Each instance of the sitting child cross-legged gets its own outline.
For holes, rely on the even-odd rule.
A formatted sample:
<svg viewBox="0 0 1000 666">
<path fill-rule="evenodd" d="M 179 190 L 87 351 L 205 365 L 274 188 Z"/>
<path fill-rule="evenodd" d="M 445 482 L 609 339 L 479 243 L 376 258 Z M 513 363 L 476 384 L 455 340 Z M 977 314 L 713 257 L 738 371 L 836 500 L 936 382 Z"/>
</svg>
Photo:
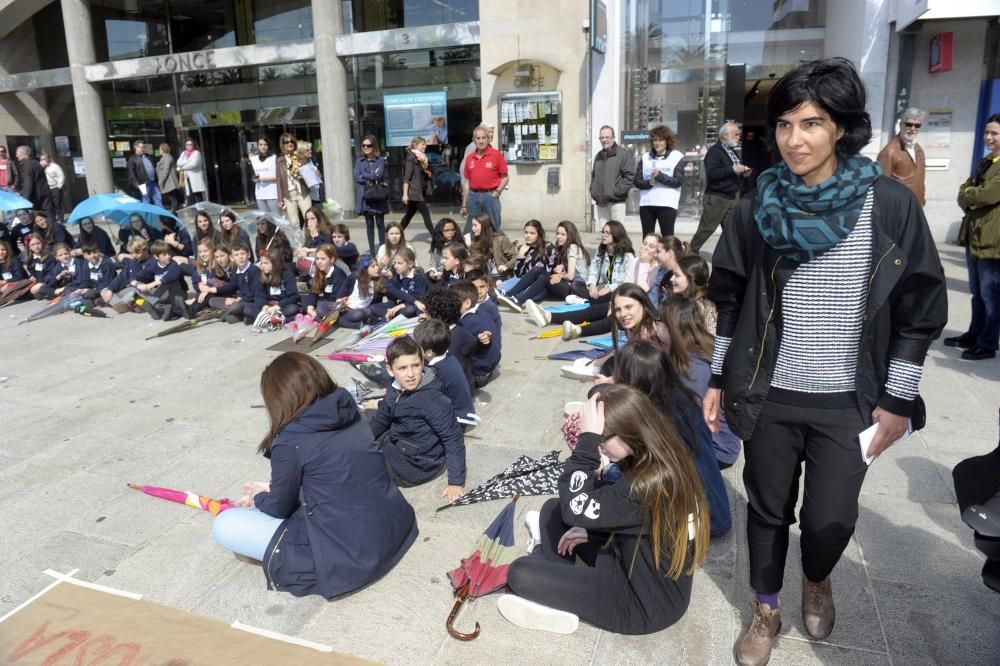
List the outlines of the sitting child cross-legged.
<svg viewBox="0 0 1000 666">
<path fill-rule="evenodd" d="M 466 454 L 463 435 L 450 400 L 443 392 L 443 387 L 433 368 L 424 370 L 423 350 L 411 337 L 399 337 L 390 343 L 386 351 L 386 361 L 394 381 L 387 390 L 386 396 L 378 402 L 377 410 L 371 419 L 372 430 L 383 454 L 391 476 L 400 486 L 413 486 L 429 482 L 447 469 L 447 486 L 441 495 L 452 502 L 463 494 L 466 475 Z"/>
<path fill-rule="evenodd" d="M 444 387 L 444 392 L 451 401 L 459 422 L 469 425 L 477 425 L 479 420 L 475 413 L 470 386 L 460 361 L 448 352 L 451 342 L 451 331 L 443 321 L 436 319 L 430 319 L 416 326 L 413 332 L 413 339 L 422 347 L 427 367 L 434 368 Z"/>
</svg>

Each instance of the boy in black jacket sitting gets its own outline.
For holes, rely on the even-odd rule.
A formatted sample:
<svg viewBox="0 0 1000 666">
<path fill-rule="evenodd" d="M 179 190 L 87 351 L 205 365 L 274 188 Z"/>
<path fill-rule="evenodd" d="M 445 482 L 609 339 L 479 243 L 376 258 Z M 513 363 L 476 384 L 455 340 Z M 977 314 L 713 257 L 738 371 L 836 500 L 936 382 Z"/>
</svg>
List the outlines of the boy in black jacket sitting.
<svg viewBox="0 0 1000 666">
<path fill-rule="evenodd" d="M 433 369 L 424 370 L 423 350 L 411 337 L 401 337 L 392 341 L 386 351 L 386 360 L 394 379 L 371 421 L 372 430 L 385 458 L 390 474 L 397 484 L 405 486 L 422 484 L 438 476 L 447 467 L 448 484 L 442 495 L 452 503 L 463 494 L 466 472 L 464 437 L 455 416 L 455 411 Z"/>
<path fill-rule="evenodd" d="M 460 362 L 449 351 L 451 340 L 451 331 L 443 321 L 436 319 L 430 319 L 416 326 L 413 332 L 413 339 L 422 347 L 426 366 L 435 370 L 443 386 L 443 391 L 451 401 L 458 420 L 465 425 L 478 425 L 480 419 L 476 416 L 470 387 Z"/>
</svg>

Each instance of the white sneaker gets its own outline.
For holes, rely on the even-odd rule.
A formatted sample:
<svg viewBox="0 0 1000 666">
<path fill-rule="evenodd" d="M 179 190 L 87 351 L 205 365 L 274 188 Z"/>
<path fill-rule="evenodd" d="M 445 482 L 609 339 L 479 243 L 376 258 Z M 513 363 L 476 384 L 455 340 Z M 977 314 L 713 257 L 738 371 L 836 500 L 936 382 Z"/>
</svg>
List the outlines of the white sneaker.
<svg viewBox="0 0 1000 666">
<path fill-rule="evenodd" d="M 582 333 L 582 327 L 569 321 L 563 322 L 563 328 L 562 339 L 568 341 L 580 337 Z"/>
<path fill-rule="evenodd" d="M 577 305 L 587 303 L 587 299 L 585 299 L 574 294 L 569 294 L 565 299 L 565 303 L 572 305 Z"/>
<path fill-rule="evenodd" d="M 551 314 L 546 311 L 533 301 L 530 300 L 525 303 L 524 308 L 527 312 L 529 316 L 537 326 L 542 327 L 548 325 L 551 321 Z"/>
<path fill-rule="evenodd" d="M 511 310 L 519 314 L 523 312 L 522 308 L 518 303 L 516 299 L 508 296 L 502 292 L 498 291 L 496 295 L 499 302 Z"/>
<path fill-rule="evenodd" d="M 576 631 L 579 625 L 579 618 L 574 614 L 544 606 L 511 594 L 504 594 L 498 598 L 498 611 L 511 623 L 524 628 L 535 629 L 562 634 L 570 634 Z"/>
<path fill-rule="evenodd" d="M 528 511 L 525 515 L 525 524 L 529 531 L 529 538 L 527 544 L 527 552 L 531 553 L 536 546 L 540 545 L 541 540 L 540 533 L 540 511 Z"/>
</svg>

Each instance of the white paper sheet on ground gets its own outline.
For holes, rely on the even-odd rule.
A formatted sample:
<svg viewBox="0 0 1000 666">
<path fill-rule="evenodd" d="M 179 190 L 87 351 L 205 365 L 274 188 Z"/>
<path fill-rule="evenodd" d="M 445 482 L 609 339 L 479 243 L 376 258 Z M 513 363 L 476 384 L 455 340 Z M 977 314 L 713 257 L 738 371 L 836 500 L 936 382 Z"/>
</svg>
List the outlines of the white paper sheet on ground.
<svg viewBox="0 0 1000 666">
<path fill-rule="evenodd" d="M 875 456 L 867 457 L 867 452 L 878 429 L 880 423 L 876 422 L 872 426 L 861 432 L 858 436 L 861 456 L 865 463 L 870 466 L 875 459 Z M 908 425 L 906 433 L 900 439 L 904 439 L 912 433 L 912 421 L 908 421 Z"/>
</svg>

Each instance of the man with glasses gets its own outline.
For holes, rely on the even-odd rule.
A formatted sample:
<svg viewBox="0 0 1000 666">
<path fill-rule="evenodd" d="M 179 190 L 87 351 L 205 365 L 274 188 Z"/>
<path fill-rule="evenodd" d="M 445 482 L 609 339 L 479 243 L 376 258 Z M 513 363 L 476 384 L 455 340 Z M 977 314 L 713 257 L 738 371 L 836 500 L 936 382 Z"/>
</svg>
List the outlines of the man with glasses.
<svg viewBox="0 0 1000 666">
<path fill-rule="evenodd" d="M 726 122 L 718 130 L 718 141 L 709 148 L 703 161 L 706 184 L 703 200 L 703 209 L 698 228 L 690 243 L 690 251 L 696 255 L 702 246 L 720 225 L 724 227 L 741 191 L 741 180 L 752 176 L 752 170 L 742 162 L 735 150 L 739 147 L 742 133 L 739 125 L 733 122 Z"/>
<path fill-rule="evenodd" d="M 626 200 L 633 185 L 636 169 L 635 159 L 632 153 L 623 149 L 616 143 L 614 129 L 607 124 L 600 128 L 598 137 L 601 147 L 594 159 L 592 167 L 590 193 L 595 204 L 598 224 L 602 225 L 612 220 L 624 223 L 626 214 Z"/>
<path fill-rule="evenodd" d="M 915 194 L 921 205 L 925 205 L 925 156 L 923 148 L 916 141 L 925 116 L 922 110 L 909 107 L 900 118 L 899 131 L 882 150 L 877 158 L 885 176 L 895 179 L 908 187 Z"/>
</svg>

